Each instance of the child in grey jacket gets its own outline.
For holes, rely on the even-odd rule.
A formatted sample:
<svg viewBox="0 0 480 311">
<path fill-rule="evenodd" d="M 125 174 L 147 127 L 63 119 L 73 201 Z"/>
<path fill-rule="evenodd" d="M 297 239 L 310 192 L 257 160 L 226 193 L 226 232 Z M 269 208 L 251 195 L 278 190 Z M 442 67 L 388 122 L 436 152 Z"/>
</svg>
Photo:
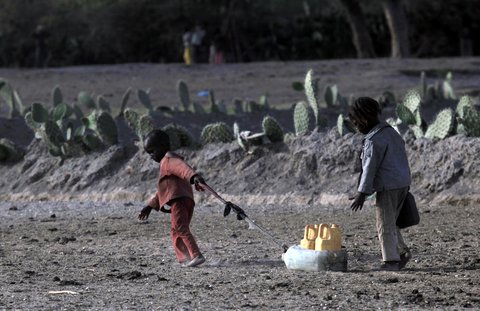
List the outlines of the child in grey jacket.
<svg viewBox="0 0 480 311">
<path fill-rule="evenodd" d="M 403 139 L 392 127 L 379 119 L 381 112 L 380 105 L 374 99 L 367 97 L 359 97 L 350 108 L 349 117 L 354 125 L 365 137 L 361 156 L 362 162 L 362 171 L 359 181 L 357 193 L 351 206 L 352 211 L 362 210 L 366 196 L 376 192 L 376 225 L 383 258 L 382 270 L 395 271 L 402 269 L 411 258 L 411 253 L 404 241 L 399 229 L 396 225 L 396 221 L 409 189 L 411 181 L 410 170 Z"/>
</svg>

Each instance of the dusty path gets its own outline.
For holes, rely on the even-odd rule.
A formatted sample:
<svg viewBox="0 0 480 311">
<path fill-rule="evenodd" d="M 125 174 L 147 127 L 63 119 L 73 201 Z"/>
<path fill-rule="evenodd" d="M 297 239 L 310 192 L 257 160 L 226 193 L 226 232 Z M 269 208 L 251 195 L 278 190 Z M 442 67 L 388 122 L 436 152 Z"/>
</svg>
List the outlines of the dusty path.
<svg viewBox="0 0 480 311">
<path fill-rule="evenodd" d="M 406 231 L 405 236 L 413 250 L 414 258 L 406 270 L 397 273 L 376 271 L 380 258 L 377 239 L 373 230 L 373 211 L 370 207 L 360 213 L 352 215 L 344 210 L 313 207 L 308 210 L 281 209 L 271 206 L 261 208 L 245 207 L 248 214 L 289 245 L 297 244 L 302 235 L 304 225 L 311 222 L 338 222 L 343 230 L 343 241 L 349 256 L 349 273 L 336 272 L 312 273 L 287 270 L 280 258 L 281 251 L 256 230 L 249 230 L 245 223 L 232 218 L 222 219 L 220 206 L 198 205 L 192 227 L 207 258 L 206 265 L 188 270 L 175 263 L 169 237 L 169 220 L 166 215 L 154 213 L 147 223 L 136 222 L 135 217 L 141 202 L 111 203 L 25 203 L 3 202 L 0 206 L 0 288 L 0 309 L 41 310 L 121 310 L 144 309 L 167 310 L 205 310 L 242 309 L 273 310 L 339 309 L 343 310 L 388 309 L 418 310 L 423 309 L 455 310 L 480 307 L 480 258 L 478 236 L 479 209 L 475 207 L 424 207 L 421 224 Z M 78 294 L 49 294 L 49 291 L 71 291 Z"/>
</svg>

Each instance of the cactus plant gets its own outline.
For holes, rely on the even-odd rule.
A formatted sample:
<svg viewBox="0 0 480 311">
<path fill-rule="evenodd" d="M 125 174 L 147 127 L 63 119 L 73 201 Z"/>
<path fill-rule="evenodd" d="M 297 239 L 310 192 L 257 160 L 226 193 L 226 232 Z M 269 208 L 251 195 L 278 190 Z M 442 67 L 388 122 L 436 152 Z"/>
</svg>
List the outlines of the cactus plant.
<svg viewBox="0 0 480 311">
<path fill-rule="evenodd" d="M 327 105 L 327 107 L 333 107 L 337 104 L 338 90 L 336 85 L 332 85 L 334 86 L 326 86 L 324 94 L 325 101 Z"/>
<path fill-rule="evenodd" d="M 233 141 L 234 139 L 233 135 L 230 128 L 223 122 L 216 122 L 218 123 L 208 124 L 202 129 L 201 138 L 202 144 L 215 143 L 220 143 L 218 142 L 227 143 Z"/>
<path fill-rule="evenodd" d="M 428 86 L 427 87 L 426 73 L 423 71 L 422 70 L 420 77 L 420 84 L 421 96 L 422 98 L 426 98 L 427 94 L 427 90 Z"/>
<path fill-rule="evenodd" d="M 425 137 L 430 139 L 435 138 L 444 139 L 450 134 L 451 134 L 454 127 L 454 114 L 452 109 L 448 108 L 443 110 L 438 113 L 434 121 L 428 128 L 425 134 Z"/>
<path fill-rule="evenodd" d="M 146 135 L 152 131 L 155 127 L 152 118 L 148 115 L 139 116 L 138 113 L 131 109 L 125 109 L 124 116 L 127 122 L 139 139 L 142 144 Z"/>
<path fill-rule="evenodd" d="M 175 134 L 178 138 L 178 148 L 183 147 L 185 147 L 190 148 L 195 146 L 195 141 L 193 137 L 189 131 L 184 127 L 173 123 L 169 123 L 161 129 L 166 132 L 170 135 L 171 132 L 175 132 Z"/>
<path fill-rule="evenodd" d="M 204 108 L 200 103 L 194 102 L 193 101 L 192 109 L 193 107 L 193 112 L 197 114 L 205 114 L 206 112 Z"/>
<path fill-rule="evenodd" d="M 110 113 L 111 113 L 111 110 L 110 105 L 106 99 L 101 95 L 100 94 L 97 98 L 97 104 L 100 110 Z"/>
<path fill-rule="evenodd" d="M 55 107 L 63 103 L 63 95 L 59 86 L 57 85 L 53 88 L 52 93 L 52 98 L 53 106 Z"/>
<path fill-rule="evenodd" d="M 298 136 L 304 135 L 308 133 L 309 132 L 310 118 L 310 112 L 309 112 L 307 104 L 304 102 L 299 102 L 295 105 L 294 112 L 294 122 L 295 134 Z"/>
<path fill-rule="evenodd" d="M 182 80 L 178 80 L 180 81 L 177 81 L 177 91 L 180 102 L 182 105 L 185 111 L 188 111 L 191 105 L 188 87 L 186 83 Z"/>
<path fill-rule="evenodd" d="M 118 132 L 117 127 L 115 121 L 109 113 L 104 111 L 100 113 L 96 119 L 96 124 L 95 128 L 101 140 L 109 145 L 114 145 L 118 143 Z"/>
<path fill-rule="evenodd" d="M 349 119 L 346 118 L 341 114 L 340 113 L 337 119 L 337 129 L 341 137 L 348 133 L 354 133 L 357 131 L 356 130 L 354 126 Z"/>
<path fill-rule="evenodd" d="M 123 95 L 122 97 L 121 104 L 120 112 L 119 112 L 118 116 L 123 116 L 128 102 L 130 97 L 131 92 L 131 88 L 129 87 Z"/>
<path fill-rule="evenodd" d="M 414 113 L 408 108 L 403 104 L 398 104 L 396 107 L 396 113 L 398 117 L 402 122 L 403 123 L 407 125 L 415 125 L 417 121 Z"/>
<path fill-rule="evenodd" d="M 140 102 L 149 112 L 149 113 L 153 112 L 154 109 L 151 101 L 149 93 L 147 91 L 140 89 L 138 89 L 137 92 L 137 96 Z"/>
<path fill-rule="evenodd" d="M 320 116 L 320 104 L 318 96 L 318 79 L 313 79 L 313 71 L 311 68 L 307 73 L 305 79 L 304 88 L 305 86 L 305 93 L 309 104 L 313 111 L 314 115 L 315 126 L 318 128 L 323 122 Z"/>
<path fill-rule="evenodd" d="M 402 104 L 406 107 L 413 113 L 417 110 L 421 109 L 420 108 L 421 101 L 421 97 L 417 90 L 413 89 L 410 89 L 405 96 L 403 101 Z"/>
<path fill-rule="evenodd" d="M 215 99 L 215 95 L 213 90 L 209 90 L 208 93 L 208 99 L 210 108 L 210 112 L 213 113 L 219 113 L 220 111 L 219 107 L 218 107 Z"/>
<path fill-rule="evenodd" d="M 24 157 L 24 152 L 17 147 L 15 143 L 14 143 L 10 140 L 5 138 L 1 138 L 3 139 L 0 139 L 0 162 L 9 161 L 15 162 L 20 160 Z"/>
<path fill-rule="evenodd" d="M 94 100 L 91 95 L 84 91 L 80 91 L 78 95 L 78 102 L 87 109 L 92 110 L 98 109 L 97 108 L 97 107 Z"/>
<path fill-rule="evenodd" d="M 262 110 L 269 110 L 270 108 L 270 107 L 268 99 L 268 95 L 267 94 L 260 96 L 259 104 L 262 108 Z"/>
<path fill-rule="evenodd" d="M 33 103 L 32 105 L 31 114 L 32 120 L 37 123 L 45 123 L 49 118 L 49 114 L 47 110 L 45 109 L 41 103 Z"/>
<path fill-rule="evenodd" d="M 394 93 L 393 93 L 389 91 L 385 91 L 378 99 L 378 101 L 381 107 L 388 107 L 392 106 L 392 107 L 396 105 L 396 101 Z"/>
<path fill-rule="evenodd" d="M 283 130 L 282 129 L 278 123 L 274 118 L 270 116 L 265 116 L 262 122 L 262 125 L 263 131 L 269 140 L 274 143 L 279 142 L 283 142 L 284 134 Z"/>
<path fill-rule="evenodd" d="M 238 98 L 234 98 L 232 102 L 232 106 L 235 114 L 240 114 L 244 112 L 242 101 L 242 100 Z"/>
<path fill-rule="evenodd" d="M 8 105 L 9 105 L 10 109 L 9 117 L 11 118 L 16 117 L 21 115 L 21 111 L 23 111 L 23 105 L 19 95 L 17 91 L 9 84 L 7 80 L 1 79 L 0 80 L 1 85 L 2 83 L 0 90 L 0 95 Z"/>
</svg>

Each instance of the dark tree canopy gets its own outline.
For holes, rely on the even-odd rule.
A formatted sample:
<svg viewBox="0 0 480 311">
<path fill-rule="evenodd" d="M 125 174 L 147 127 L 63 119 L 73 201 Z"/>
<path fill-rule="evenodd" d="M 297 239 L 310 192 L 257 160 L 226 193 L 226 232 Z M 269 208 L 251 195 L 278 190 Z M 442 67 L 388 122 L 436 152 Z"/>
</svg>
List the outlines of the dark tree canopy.
<svg viewBox="0 0 480 311">
<path fill-rule="evenodd" d="M 355 0 L 305 0 L 301 1 L 273 0 L 258 1 L 248 0 L 18 0 L 0 0 L 0 66 L 9 67 L 41 65 L 56 66 L 109 63 L 140 62 L 182 62 L 182 35 L 186 28 L 202 25 L 206 31 L 204 43 L 206 49 L 214 41 L 223 48 L 227 62 L 240 62 L 274 60 L 305 60 L 338 58 L 407 56 L 420 57 L 430 57 L 480 54 L 480 43 L 477 34 L 480 30 L 480 0 L 423 1 L 392 0 L 363 1 Z M 408 32 L 393 32 L 391 21 L 398 17 L 407 26 Z M 43 38 L 34 33 L 40 24 L 44 29 Z M 403 43 L 398 46 L 394 44 L 397 34 Z M 399 5 L 404 8 L 403 18 L 398 10 Z M 356 11 L 361 14 L 352 15 Z"/>
</svg>

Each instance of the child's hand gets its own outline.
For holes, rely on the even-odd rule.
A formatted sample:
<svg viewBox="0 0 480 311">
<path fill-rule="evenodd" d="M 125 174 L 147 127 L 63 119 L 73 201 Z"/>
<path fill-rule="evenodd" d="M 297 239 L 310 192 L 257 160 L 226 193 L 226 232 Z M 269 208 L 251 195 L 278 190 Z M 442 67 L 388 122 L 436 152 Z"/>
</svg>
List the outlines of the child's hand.
<svg viewBox="0 0 480 311">
<path fill-rule="evenodd" d="M 362 193 L 358 193 L 355 197 L 351 198 L 352 199 L 355 201 L 352 203 L 350 208 L 354 211 L 360 210 L 362 209 L 366 198 L 366 194 Z"/>
<path fill-rule="evenodd" d="M 206 184 L 205 180 L 199 175 L 195 175 L 193 178 L 193 182 L 197 191 L 205 191 L 205 189 L 200 185 L 205 184 Z"/>
<path fill-rule="evenodd" d="M 145 206 L 141 211 L 139 215 L 138 214 L 138 219 L 141 220 L 147 220 L 149 216 L 152 209 L 153 208 L 149 206 Z"/>
</svg>

